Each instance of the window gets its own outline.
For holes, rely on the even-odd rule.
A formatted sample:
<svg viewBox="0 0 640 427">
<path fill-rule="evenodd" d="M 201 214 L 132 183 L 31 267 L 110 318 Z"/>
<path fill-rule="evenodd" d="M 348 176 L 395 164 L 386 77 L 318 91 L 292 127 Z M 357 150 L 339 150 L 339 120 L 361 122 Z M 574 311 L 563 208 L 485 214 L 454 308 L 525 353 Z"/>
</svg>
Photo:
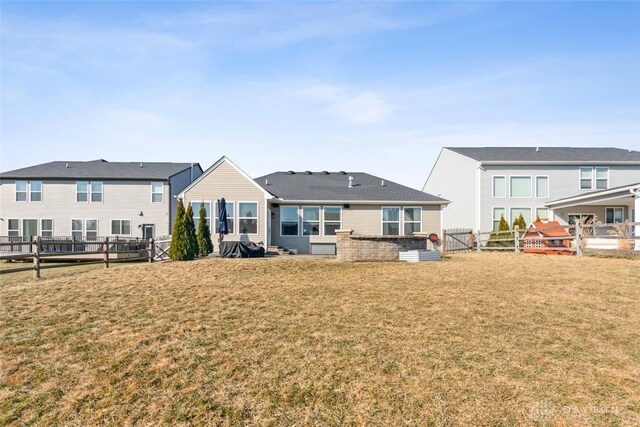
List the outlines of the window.
<svg viewBox="0 0 640 427">
<path fill-rule="evenodd" d="M 608 181 L 609 169 L 606 167 L 596 167 L 595 170 L 596 185 L 596 189 L 607 189 L 608 187 Z"/>
<path fill-rule="evenodd" d="M 152 203 L 163 203 L 163 200 L 164 186 L 162 182 L 152 182 L 151 185 L 151 193 Z"/>
<path fill-rule="evenodd" d="M 102 202 L 103 200 L 103 183 L 101 182 L 91 182 L 91 202 Z"/>
<path fill-rule="evenodd" d="M 513 223 L 519 216 L 521 214 L 523 215 L 525 222 L 528 226 L 531 222 L 531 209 L 529 208 L 511 208 L 510 213 L 511 222 Z"/>
<path fill-rule="evenodd" d="M 326 236 L 331 235 L 335 235 L 336 230 L 341 229 L 341 219 L 342 207 L 329 207 L 325 206 L 323 209 L 324 218 L 324 227 L 323 234 Z"/>
<path fill-rule="evenodd" d="M 238 202 L 239 210 L 239 234 L 258 234 L 258 202 Z"/>
<path fill-rule="evenodd" d="M 546 176 L 537 176 L 536 179 L 536 197 L 539 198 L 548 198 L 549 196 L 548 177 Z"/>
<path fill-rule="evenodd" d="M 19 237 L 20 235 L 19 225 L 20 223 L 19 219 L 8 219 L 8 236 L 11 237 Z"/>
<path fill-rule="evenodd" d="M 506 177 L 504 176 L 494 176 L 493 179 L 493 198 L 505 198 L 506 196 Z"/>
<path fill-rule="evenodd" d="M 40 181 L 32 181 L 28 184 L 30 185 L 30 201 L 33 202 L 41 202 L 42 200 L 42 182 Z"/>
<path fill-rule="evenodd" d="M 542 241 L 538 239 L 536 239 L 535 242 L 535 248 L 542 248 Z"/>
<path fill-rule="evenodd" d="M 382 235 L 400 235 L 400 208 L 394 207 L 382 207 Z"/>
<path fill-rule="evenodd" d="M 319 235 L 320 233 L 320 207 L 303 206 L 302 209 L 302 230 L 304 236 Z"/>
<path fill-rule="evenodd" d="M 624 222 L 624 211 L 622 207 L 608 207 L 605 209 L 606 215 L 606 223 L 611 224 Z"/>
<path fill-rule="evenodd" d="M 525 246 L 526 248 L 530 248 L 532 247 L 532 243 L 531 239 L 526 239 L 525 242 Z"/>
<path fill-rule="evenodd" d="M 531 198 L 531 176 L 510 176 L 510 197 L 519 198 Z"/>
<path fill-rule="evenodd" d="M 548 208 L 536 208 L 536 218 L 538 218 L 541 220 L 549 220 L 549 212 Z"/>
<path fill-rule="evenodd" d="M 15 182 L 16 188 L 16 201 L 20 202 L 22 201 L 26 202 L 27 200 L 27 190 L 28 182 L 26 181 L 17 181 Z"/>
<path fill-rule="evenodd" d="M 85 224 L 86 236 L 87 240 L 97 240 L 98 234 L 98 221 L 94 219 L 87 219 L 85 220 Z"/>
<path fill-rule="evenodd" d="M 235 214 L 235 203 L 232 201 L 225 201 L 225 205 L 227 214 L 227 225 L 229 234 L 234 234 Z M 216 200 L 215 205 L 215 218 L 214 216 L 215 229 L 211 230 L 212 234 L 218 233 L 219 228 L 218 224 L 219 212 L 218 203 Z"/>
<path fill-rule="evenodd" d="M 22 225 L 23 237 L 28 237 L 30 238 L 38 235 L 38 220 L 34 219 L 23 219 Z"/>
<path fill-rule="evenodd" d="M 501 217 L 505 216 L 505 208 L 503 207 L 494 207 L 493 210 L 493 230 L 496 231 L 498 230 Z"/>
<path fill-rule="evenodd" d="M 299 236 L 299 229 L 298 206 L 282 206 L 280 210 L 280 228 L 281 236 Z"/>
<path fill-rule="evenodd" d="M 53 220 L 51 219 L 42 219 L 41 222 L 41 236 L 44 237 L 53 237 Z"/>
<path fill-rule="evenodd" d="M 111 235 L 131 235 L 131 220 L 111 220 Z"/>
<path fill-rule="evenodd" d="M 580 170 L 580 189 L 592 189 L 593 173 L 593 168 L 591 167 L 581 167 Z"/>
<path fill-rule="evenodd" d="M 72 219 L 72 234 L 73 240 L 82 240 L 83 234 L 83 220 L 81 219 Z"/>
<path fill-rule="evenodd" d="M 421 232 L 422 213 L 422 209 L 419 207 L 405 207 L 403 211 L 404 211 L 403 222 L 404 220 L 404 235 L 411 236 L 415 232 Z"/>
<path fill-rule="evenodd" d="M 88 182 L 76 182 L 76 201 L 79 202 L 88 202 L 88 198 L 89 184 Z"/>
<path fill-rule="evenodd" d="M 211 233 L 213 234 L 218 231 L 211 230 L 211 202 L 192 202 L 191 205 L 192 205 L 193 217 L 196 230 L 198 230 L 200 217 L 200 210 L 202 205 L 204 205 L 206 213 L 206 222 L 208 226 Z"/>
</svg>

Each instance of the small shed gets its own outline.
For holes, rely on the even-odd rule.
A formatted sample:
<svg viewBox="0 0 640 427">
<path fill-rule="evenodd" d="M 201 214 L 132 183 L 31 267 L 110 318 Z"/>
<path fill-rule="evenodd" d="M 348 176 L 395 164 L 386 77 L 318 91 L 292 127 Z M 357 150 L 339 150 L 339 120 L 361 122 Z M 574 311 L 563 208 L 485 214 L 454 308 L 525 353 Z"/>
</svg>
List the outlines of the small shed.
<svg viewBox="0 0 640 427">
<path fill-rule="evenodd" d="M 572 254 L 570 238 L 571 240 L 571 236 L 565 228 L 557 221 L 545 221 L 534 221 L 525 234 L 523 238 L 523 252 L 527 253 L 550 254 Z"/>
</svg>

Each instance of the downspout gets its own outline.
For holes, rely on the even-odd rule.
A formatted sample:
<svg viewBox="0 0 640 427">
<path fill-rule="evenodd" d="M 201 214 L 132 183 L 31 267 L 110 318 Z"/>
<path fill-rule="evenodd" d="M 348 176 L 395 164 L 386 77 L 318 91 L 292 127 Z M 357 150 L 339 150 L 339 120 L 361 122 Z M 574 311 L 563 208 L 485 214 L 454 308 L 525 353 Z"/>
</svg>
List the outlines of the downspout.
<svg viewBox="0 0 640 427">
<path fill-rule="evenodd" d="M 481 171 L 483 170 L 482 163 L 478 161 L 476 172 L 476 211 L 475 226 L 475 230 L 479 232 L 481 224 Z"/>
<path fill-rule="evenodd" d="M 634 189 L 630 189 L 630 191 L 634 196 L 634 215 L 633 222 L 640 223 L 640 187 Z M 634 227 L 635 245 L 635 250 L 640 252 L 640 225 L 636 224 Z"/>
</svg>

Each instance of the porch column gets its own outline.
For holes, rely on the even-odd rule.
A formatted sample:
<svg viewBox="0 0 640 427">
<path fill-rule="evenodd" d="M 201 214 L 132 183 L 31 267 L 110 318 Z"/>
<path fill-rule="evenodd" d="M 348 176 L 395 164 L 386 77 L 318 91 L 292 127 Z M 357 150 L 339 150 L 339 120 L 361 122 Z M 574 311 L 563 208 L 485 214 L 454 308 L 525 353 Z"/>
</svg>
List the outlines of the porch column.
<svg viewBox="0 0 640 427">
<path fill-rule="evenodd" d="M 637 188 L 631 191 L 635 195 L 634 204 L 634 215 L 633 222 L 640 223 L 640 188 Z M 640 251 L 640 225 L 635 225 L 634 228 L 635 231 L 634 234 L 636 238 L 635 243 L 635 250 Z"/>
</svg>

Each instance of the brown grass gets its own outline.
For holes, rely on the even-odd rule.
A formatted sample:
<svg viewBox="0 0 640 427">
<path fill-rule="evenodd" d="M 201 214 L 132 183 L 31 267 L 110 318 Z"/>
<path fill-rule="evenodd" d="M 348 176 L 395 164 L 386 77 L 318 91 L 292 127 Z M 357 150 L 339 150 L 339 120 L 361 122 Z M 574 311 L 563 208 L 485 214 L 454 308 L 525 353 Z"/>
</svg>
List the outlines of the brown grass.
<svg viewBox="0 0 640 427">
<path fill-rule="evenodd" d="M 439 263 L 420 264 L 380 263 L 347 264 L 328 260 L 206 260 L 184 263 L 121 265 L 42 280 L 9 283 L 0 275 L 0 424 L 220 425 L 634 425 L 640 421 L 640 264 L 637 260 L 489 254 L 456 255 Z"/>
</svg>

